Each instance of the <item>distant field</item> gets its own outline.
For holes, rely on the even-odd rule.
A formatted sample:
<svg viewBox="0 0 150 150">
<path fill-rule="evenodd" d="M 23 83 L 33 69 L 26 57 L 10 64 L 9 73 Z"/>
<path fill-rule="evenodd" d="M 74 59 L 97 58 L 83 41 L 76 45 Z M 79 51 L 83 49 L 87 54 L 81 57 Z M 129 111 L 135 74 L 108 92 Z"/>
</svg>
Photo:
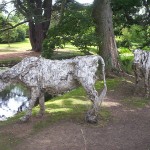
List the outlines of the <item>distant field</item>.
<svg viewBox="0 0 150 150">
<path fill-rule="evenodd" d="M 29 40 L 30 39 L 24 39 L 26 40 L 22 42 L 10 43 L 10 47 L 8 44 L 0 44 L 0 54 L 8 53 L 11 52 L 11 53 L 14 52 L 22 52 L 27 50 L 31 50 L 31 46 Z"/>
</svg>

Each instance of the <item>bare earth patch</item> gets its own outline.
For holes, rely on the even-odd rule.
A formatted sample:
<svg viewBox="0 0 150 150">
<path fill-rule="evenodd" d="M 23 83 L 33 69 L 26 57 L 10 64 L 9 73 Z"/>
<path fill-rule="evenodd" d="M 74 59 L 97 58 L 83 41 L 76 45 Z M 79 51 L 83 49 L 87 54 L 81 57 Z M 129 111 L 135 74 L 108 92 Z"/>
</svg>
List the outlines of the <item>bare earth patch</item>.
<svg viewBox="0 0 150 150">
<path fill-rule="evenodd" d="M 119 87 L 114 90 L 109 90 L 106 97 L 104 103 L 103 101 L 103 106 L 108 108 L 112 115 L 112 116 L 108 123 L 103 126 L 99 125 L 100 124 L 95 125 L 91 125 L 84 122 L 79 122 L 76 120 L 65 120 L 57 121 L 56 123 L 50 124 L 45 128 L 40 131 L 33 133 L 32 129 L 34 124 L 38 121 L 43 120 L 32 116 L 32 120 L 29 123 L 21 124 L 17 122 L 13 124 L 5 126 L 0 128 L 0 134 L 5 133 L 12 134 L 16 137 L 21 138 L 21 142 L 14 147 L 11 148 L 11 150 L 149 150 L 150 148 L 150 105 L 148 104 L 142 108 L 137 108 L 131 107 L 122 102 L 123 99 L 133 97 L 134 86 L 133 82 L 133 78 L 128 78 L 128 82 L 122 81 Z M 98 122 L 101 122 L 100 118 Z"/>
<path fill-rule="evenodd" d="M 3 60 L 11 58 L 22 58 L 20 59 L 30 56 L 39 56 L 40 54 L 41 53 L 30 51 L 26 51 L 22 52 L 15 52 L 17 53 L 13 52 L 7 52 L 7 54 L 5 53 L 0 53 L 0 60 Z"/>
</svg>

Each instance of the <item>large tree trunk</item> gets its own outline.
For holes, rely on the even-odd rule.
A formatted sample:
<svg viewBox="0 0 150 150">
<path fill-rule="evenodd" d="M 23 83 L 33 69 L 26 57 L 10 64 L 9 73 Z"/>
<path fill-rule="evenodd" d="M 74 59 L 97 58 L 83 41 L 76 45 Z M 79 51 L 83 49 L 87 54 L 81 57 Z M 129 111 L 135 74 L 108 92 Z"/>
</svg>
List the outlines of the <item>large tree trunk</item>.
<svg viewBox="0 0 150 150">
<path fill-rule="evenodd" d="M 29 33 L 30 41 L 32 48 L 33 51 L 40 52 L 42 49 L 42 45 L 44 38 L 45 34 L 44 36 L 42 25 L 41 23 L 36 23 L 38 24 L 31 22 L 33 21 L 29 22 Z"/>
<path fill-rule="evenodd" d="M 118 60 L 118 55 L 117 48 L 115 40 L 113 28 L 112 15 L 112 11 L 110 5 L 110 0 L 96 0 L 94 1 L 93 14 L 93 18 L 96 25 L 96 33 L 98 37 L 98 41 L 99 53 L 104 58 L 106 65 L 106 71 L 109 72 L 116 70 L 118 70 L 120 67 Z"/>
<path fill-rule="evenodd" d="M 43 41 L 46 37 L 46 34 L 49 28 L 51 16 L 52 4 L 52 0 L 15 0 L 15 5 L 18 11 L 24 15 L 29 22 L 29 33 L 30 41 L 32 48 L 33 51 L 37 51 L 38 52 L 42 51 L 42 45 Z"/>
</svg>

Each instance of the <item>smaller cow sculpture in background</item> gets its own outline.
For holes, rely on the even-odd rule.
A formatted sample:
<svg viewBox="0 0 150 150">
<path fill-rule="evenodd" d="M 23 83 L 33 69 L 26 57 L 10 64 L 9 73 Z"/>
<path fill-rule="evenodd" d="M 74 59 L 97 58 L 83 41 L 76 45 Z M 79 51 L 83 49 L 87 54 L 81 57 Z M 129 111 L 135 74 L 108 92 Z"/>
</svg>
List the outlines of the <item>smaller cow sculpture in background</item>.
<svg viewBox="0 0 150 150">
<path fill-rule="evenodd" d="M 44 103 L 44 92 L 48 92 L 52 95 L 56 95 L 61 94 L 76 88 L 79 84 L 83 86 L 86 92 L 93 104 L 91 109 L 87 112 L 86 119 L 87 121 L 92 123 L 97 122 L 97 118 L 99 107 L 106 94 L 107 89 L 105 77 L 105 64 L 103 58 L 100 56 L 94 55 L 89 56 L 79 56 L 72 59 L 60 60 L 51 60 L 45 59 L 41 57 L 32 57 L 23 59 L 21 62 L 4 72 L 0 74 L 0 92 L 7 86 L 14 82 L 21 82 L 25 84 L 29 88 L 31 92 L 31 99 L 29 103 L 29 107 L 25 115 L 20 119 L 23 121 L 28 121 L 32 113 L 32 109 L 37 99 L 39 100 L 40 110 L 40 114 L 43 115 L 45 110 Z M 99 63 L 100 62 L 102 66 L 102 72 L 104 84 L 104 88 L 99 95 L 94 86 L 97 79 L 96 73 L 98 69 Z"/>
<path fill-rule="evenodd" d="M 141 78 L 144 78 L 145 90 L 146 96 L 148 99 L 149 95 L 149 85 L 150 69 L 150 52 L 139 49 L 137 49 L 133 51 L 134 55 L 133 67 L 135 75 L 135 79 L 136 79 L 135 83 L 136 89 L 137 89 L 139 85 L 138 85 Z"/>
</svg>

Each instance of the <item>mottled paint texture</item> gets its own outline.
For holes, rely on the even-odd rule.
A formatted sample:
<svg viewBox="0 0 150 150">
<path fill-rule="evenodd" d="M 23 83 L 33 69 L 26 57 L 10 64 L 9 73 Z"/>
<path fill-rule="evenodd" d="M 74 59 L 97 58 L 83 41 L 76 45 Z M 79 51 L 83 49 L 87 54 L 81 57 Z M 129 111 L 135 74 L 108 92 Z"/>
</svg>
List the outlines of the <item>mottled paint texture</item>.
<svg viewBox="0 0 150 150">
<path fill-rule="evenodd" d="M 139 85 L 138 85 L 140 80 L 143 78 L 144 78 L 145 88 L 146 97 L 148 98 L 149 96 L 149 85 L 150 69 L 150 52 L 139 49 L 137 49 L 133 51 L 134 55 L 133 67 L 135 75 L 135 79 L 136 79 L 135 83 L 136 89 L 137 89 Z"/>
<path fill-rule="evenodd" d="M 61 60 L 51 60 L 45 59 L 41 57 L 31 57 L 23 59 L 21 62 L 4 72 L 0 74 L 0 92 L 8 85 L 14 82 L 21 82 L 25 84 L 31 91 L 31 99 L 29 103 L 29 107 L 26 112 L 25 116 L 20 119 L 23 121 L 27 121 L 30 117 L 32 113 L 32 109 L 37 99 L 39 99 L 40 110 L 40 114 L 43 115 L 45 110 L 44 103 L 44 93 L 47 92 L 52 95 L 56 95 L 64 93 L 71 90 L 75 88 L 81 84 L 85 89 L 90 100 L 93 102 L 92 107 L 86 114 L 86 120 L 92 123 L 97 122 L 97 118 L 99 107 L 106 94 L 107 89 L 105 77 L 105 64 L 103 59 L 101 56 L 93 55 L 88 56 L 79 56 L 71 59 Z M 102 73 L 104 84 L 104 88 L 99 96 L 98 92 L 95 89 L 94 85 L 97 79 L 96 73 L 98 69 L 99 63 L 101 61 L 102 69 Z"/>
</svg>

